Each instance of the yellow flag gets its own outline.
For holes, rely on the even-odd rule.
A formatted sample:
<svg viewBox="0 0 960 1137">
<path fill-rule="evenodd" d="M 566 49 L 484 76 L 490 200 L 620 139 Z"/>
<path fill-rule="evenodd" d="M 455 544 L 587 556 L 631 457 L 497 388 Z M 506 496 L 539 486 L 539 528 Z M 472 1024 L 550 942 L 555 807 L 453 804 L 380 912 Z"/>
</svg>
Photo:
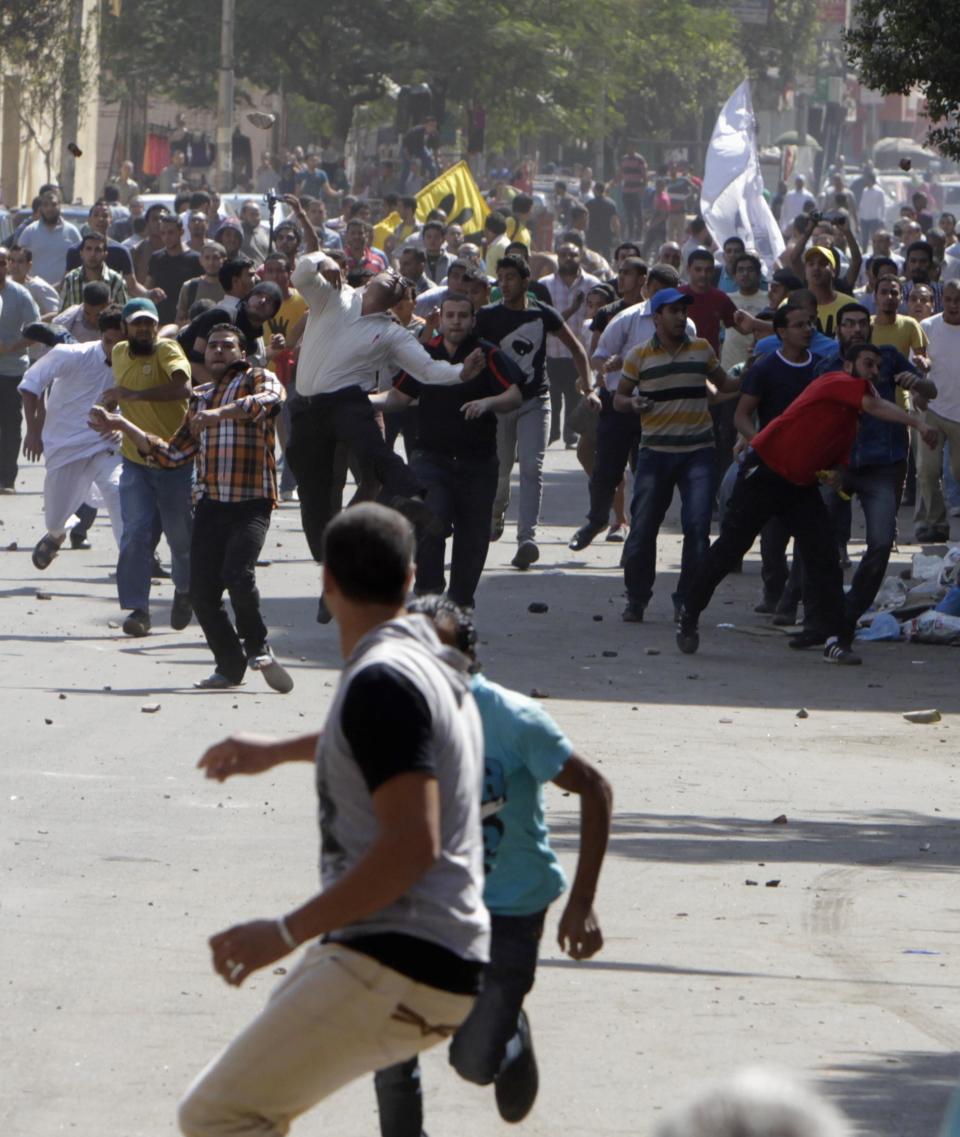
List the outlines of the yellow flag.
<svg viewBox="0 0 960 1137">
<path fill-rule="evenodd" d="M 385 217 L 374 226 L 374 232 L 373 247 L 383 250 L 385 241 L 391 236 L 395 228 L 400 224 L 401 220 L 400 214 L 394 211 Z"/>
<path fill-rule="evenodd" d="M 484 220 L 490 211 L 466 161 L 460 161 L 446 170 L 418 192 L 416 216 L 419 221 L 425 221 L 430 211 L 437 208 L 442 209 L 447 215 L 448 223 L 459 223 L 467 234 L 482 232 Z"/>
</svg>

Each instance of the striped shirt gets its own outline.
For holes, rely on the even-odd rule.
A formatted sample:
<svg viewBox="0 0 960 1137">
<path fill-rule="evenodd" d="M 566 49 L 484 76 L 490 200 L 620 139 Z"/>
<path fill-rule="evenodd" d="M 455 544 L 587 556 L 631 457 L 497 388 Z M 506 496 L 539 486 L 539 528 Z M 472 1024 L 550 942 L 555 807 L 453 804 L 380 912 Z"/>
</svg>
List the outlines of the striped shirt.
<svg viewBox="0 0 960 1137">
<path fill-rule="evenodd" d="M 152 447 L 147 464 L 168 467 L 182 466 L 196 457 L 195 501 L 205 497 L 213 501 L 234 502 L 267 499 L 275 505 L 278 501 L 275 450 L 275 417 L 280 411 L 285 396 L 279 381 L 272 372 L 242 362 L 226 373 L 220 381 L 193 388 L 187 415 L 174 435 L 167 442 L 148 434 Z M 223 419 L 194 438 L 191 430 L 191 418 L 198 411 L 209 410 L 235 402 L 242 402 L 245 418 Z"/>
<path fill-rule="evenodd" d="M 62 282 L 60 291 L 61 301 L 61 311 L 76 304 L 82 303 L 83 288 L 88 282 L 85 275 L 85 269 L 82 265 L 67 273 Z M 100 281 L 109 287 L 109 303 L 123 306 L 127 300 L 127 296 L 124 279 L 119 273 L 103 264 Z"/>
<path fill-rule="evenodd" d="M 653 399 L 655 407 L 642 415 L 642 448 L 667 452 L 686 452 L 714 446 L 713 426 L 708 404 L 707 379 L 720 371 L 720 365 L 712 348 L 706 339 L 685 337 L 675 353 L 669 353 L 655 334 L 648 342 L 632 349 L 625 358 L 621 373 L 621 387 L 628 385 L 634 389 L 630 393 Z"/>
</svg>

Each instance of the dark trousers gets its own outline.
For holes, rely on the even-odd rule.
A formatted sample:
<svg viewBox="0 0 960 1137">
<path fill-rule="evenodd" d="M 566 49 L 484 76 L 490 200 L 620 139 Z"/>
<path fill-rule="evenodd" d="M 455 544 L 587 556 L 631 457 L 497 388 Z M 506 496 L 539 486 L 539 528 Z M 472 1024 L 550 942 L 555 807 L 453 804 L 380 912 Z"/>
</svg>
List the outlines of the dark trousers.
<svg viewBox="0 0 960 1137">
<path fill-rule="evenodd" d="M 237 683 L 244 677 L 248 659 L 263 653 L 268 632 L 260 612 L 260 598 L 256 583 L 255 569 L 270 523 L 272 503 L 265 499 L 227 503 L 202 498 L 196 506 L 191 547 L 190 597 L 199 623 L 215 659 L 216 671 Z M 229 593 L 236 627 L 226 611 L 223 601 L 224 589 Z"/>
<path fill-rule="evenodd" d="M 443 592 L 446 585 L 444 574 L 445 542 L 451 531 L 453 536 L 449 596 L 457 604 L 468 607 L 474 605 L 474 594 L 482 572 L 488 551 L 494 498 L 496 493 L 499 465 L 496 454 L 486 459 L 459 458 L 434 452 L 414 451 L 411 463 L 411 471 L 426 490 L 425 502 L 442 525 L 442 535 L 423 531 L 418 540 L 415 588 L 418 594 Z"/>
<path fill-rule="evenodd" d="M 578 374 L 573 360 L 565 358 L 548 358 L 546 362 L 551 404 L 551 416 L 549 441 L 554 442 L 562 436 L 564 442 L 570 446 L 576 443 L 577 435 L 569 426 L 570 415 L 579 402 L 581 397 L 577 391 Z"/>
<path fill-rule="evenodd" d="M 642 208 L 643 196 L 642 192 L 623 192 L 622 198 L 625 226 L 624 238 L 636 241 L 641 237 L 643 226 L 643 212 Z"/>
<path fill-rule="evenodd" d="M 291 435 L 286 452 L 298 482 L 303 526 L 311 553 L 318 562 L 322 560 L 322 539 L 325 528 L 336 511 L 334 499 L 338 443 L 347 448 L 357 461 L 363 481 L 375 480 L 383 486 L 382 497 L 388 505 L 398 496 L 411 497 L 422 490 L 400 457 L 388 447 L 376 419 L 372 405 L 360 387 L 355 386 L 336 392 L 299 399 L 292 412 Z"/>
<path fill-rule="evenodd" d="M 0 488 L 14 488 L 18 472 L 18 460 L 22 437 L 22 406 L 20 393 L 17 389 L 22 377 L 0 376 Z"/>
<path fill-rule="evenodd" d="M 827 511 L 818 486 L 797 486 L 785 480 L 764 465 L 753 455 L 743 467 L 730 499 L 719 537 L 712 544 L 704 562 L 694 576 L 683 600 L 687 612 L 696 618 L 706 608 L 717 586 L 746 553 L 765 524 L 773 517 L 779 517 L 794 536 L 797 548 L 811 583 L 811 596 L 816 598 L 815 612 L 811 614 L 811 626 L 826 635 L 837 635 L 842 642 L 849 642 L 853 632 L 844 615 L 843 580 Z"/>
<path fill-rule="evenodd" d="M 518 1018 L 525 996 L 532 989 L 546 911 L 527 916 L 491 916 L 491 958 L 484 974 L 483 989 L 468 1017 L 455 1034 L 449 1049 L 449 1060 L 461 1077 L 478 1085 L 488 1085 L 520 1051 L 516 1041 Z M 376 1072 L 375 1079 L 382 1137 L 422 1137 L 423 1113 L 418 1058 Z"/>
<path fill-rule="evenodd" d="M 898 502 L 906 471 L 906 461 L 867 467 L 847 471 L 844 478 L 844 491 L 850 495 L 856 495 L 862 507 L 866 524 L 866 549 L 855 572 L 845 599 L 845 609 L 848 622 L 853 625 L 872 604 L 883 581 L 892 548 L 896 538 Z M 845 502 L 835 493 L 830 493 L 827 505 L 833 523 L 849 511 L 849 502 Z"/>
<path fill-rule="evenodd" d="M 624 547 L 624 578 L 630 606 L 643 609 L 650 602 L 655 576 L 657 536 L 675 490 L 679 489 L 681 500 L 681 526 L 683 534 L 680 579 L 672 598 L 675 605 L 684 601 L 691 582 L 707 553 L 715 483 L 715 457 L 713 447 L 706 447 L 689 452 L 673 453 L 641 448 L 638 453 L 631 510 L 631 528 Z"/>
<path fill-rule="evenodd" d="M 384 415 L 385 435 L 387 445 L 392 451 L 395 447 L 397 438 L 402 437 L 408 462 L 416 447 L 416 443 L 418 427 L 418 406 L 409 406 L 402 410 Z"/>
<path fill-rule="evenodd" d="M 607 525 L 616 491 L 622 480 L 631 456 L 635 459 L 642 431 L 641 416 L 614 410 L 612 394 L 605 390 L 600 392 L 602 407 L 597 422 L 596 452 L 593 471 L 589 480 L 590 507 L 587 521 L 598 530 Z"/>
</svg>

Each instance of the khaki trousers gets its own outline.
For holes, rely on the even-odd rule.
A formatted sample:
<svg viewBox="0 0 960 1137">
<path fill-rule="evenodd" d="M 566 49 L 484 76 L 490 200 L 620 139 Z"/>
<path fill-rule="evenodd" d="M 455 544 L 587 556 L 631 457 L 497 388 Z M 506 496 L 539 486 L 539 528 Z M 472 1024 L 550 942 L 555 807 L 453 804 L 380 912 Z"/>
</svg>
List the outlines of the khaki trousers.
<svg viewBox="0 0 960 1137">
<path fill-rule="evenodd" d="M 955 478 L 960 480 L 960 423 L 941 416 L 929 409 L 925 413 L 925 422 L 939 431 L 939 440 L 933 449 L 919 441 L 916 458 L 917 466 L 917 499 L 915 515 L 915 523 L 918 528 L 949 531 L 950 524 L 942 487 L 943 451 L 945 441 L 949 441 L 951 468 Z"/>
<path fill-rule="evenodd" d="M 452 1036 L 474 1005 L 474 997 L 453 994 L 415 982 L 369 957 L 339 944 L 313 944 L 272 993 L 265 1009 L 197 1078 L 179 1107 L 179 1124 L 184 1137 L 285 1136 L 295 1118 L 355 1078 L 407 1059 Z"/>
</svg>

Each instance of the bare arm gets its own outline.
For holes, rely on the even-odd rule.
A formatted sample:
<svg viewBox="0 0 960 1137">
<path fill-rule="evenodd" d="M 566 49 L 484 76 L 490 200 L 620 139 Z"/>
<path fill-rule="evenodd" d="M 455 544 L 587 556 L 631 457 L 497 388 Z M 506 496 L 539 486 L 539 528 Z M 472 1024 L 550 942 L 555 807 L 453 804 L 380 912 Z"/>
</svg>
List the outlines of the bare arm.
<svg viewBox="0 0 960 1137">
<path fill-rule="evenodd" d="M 937 398 L 938 391 L 936 384 L 926 376 L 919 376 L 910 371 L 904 371 L 897 374 L 894 378 L 898 386 L 920 398 L 928 402 Z"/>
<path fill-rule="evenodd" d="M 386 391 L 368 396 L 370 402 L 379 410 L 386 412 L 394 412 L 404 410 L 414 401 L 413 397 L 406 394 L 393 387 Z"/>
<path fill-rule="evenodd" d="M 478 418 L 487 413 L 498 413 L 502 414 L 519 408 L 522 404 L 522 395 L 519 387 L 512 383 L 509 388 L 497 395 L 467 402 L 460 408 L 466 419 Z"/>
<path fill-rule="evenodd" d="M 597 885 L 609 838 L 613 798 L 610 785 L 594 766 L 574 752 L 569 758 L 554 781 L 559 788 L 580 796 L 580 843 L 575 877 L 558 929 L 558 944 L 574 959 L 588 959 L 603 947 L 602 931 L 593 910 Z"/>
<path fill-rule="evenodd" d="M 204 771 L 205 777 L 222 782 L 236 773 L 250 775 L 263 772 L 280 764 L 293 761 L 313 762 L 320 737 L 319 731 L 281 740 L 250 734 L 233 735 L 207 749 L 198 762 L 198 768 Z"/>
<path fill-rule="evenodd" d="M 843 279 L 847 286 L 847 291 L 852 295 L 856 286 L 862 264 L 862 253 L 854 232 L 854 226 L 849 224 L 845 226 L 850 250 L 848 271 Z"/>
<path fill-rule="evenodd" d="M 734 425 L 739 434 L 749 442 L 757 432 L 754 416 L 759 403 L 759 398 L 753 395 L 741 394 L 734 415 Z"/>
<path fill-rule="evenodd" d="M 716 387 L 717 391 L 723 394 L 737 394 L 740 390 L 740 380 L 731 376 L 721 367 L 717 367 L 709 376 L 709 381 Z"/>
<path fill-rule="evenodd" d="M 45 419 L 45 403 L 43 397 L 29 391 L 21 390 L 21 394 L 26 428 L 23 446 L 23 454 L 31 461 L 39 461 L 43 453 L 42 432 Z"/>
<path fill-rule="evenodd" d="M 614 409 L 619 412 L 626 413 L 641 414 L 653 407 L 653 401 L 637 393 L 636 386 L 629 379 L 621 377 L 617 390 L 614 394 Z"/>
<path fill-rule="evenodd" d="M 305 253 L 317 253 L 321 247 L 317 233 L 296 195 L 284 195 L 282 200 L 289 205 L 303 232 Z"/>
<path fill-rule="evenodd" d="M 432 776 L 416 771 L 400 774 L 379 786 L 372 794 L 372 804 L 379 827 L 378 835 L 365 853 L 343 877 L 285 917 L 285 925 L 297 945 L 357 921 L 386 907 L 405 893 L 432 867 L 440 851 L 440 812 L 438 783 Z M 215 968 L 229 984 L 239 986 L 251 972 L 274 963 L 292 950 L 284 939 L 276 920 L 260 920 L 230 928 L 209 938 Z"/>
<path fill-rule="evenodd" d="M 173 371 L 169 382 L 142 390 L 135 390 L 116 386 L 109 389 L 102 396 L 105 405 L 134 401 L 156 402 L 175 401 L 187 398 L 191 392 L 191 382 L 189 374 L 182 370 L 178 369 Z"/>
</svg>

